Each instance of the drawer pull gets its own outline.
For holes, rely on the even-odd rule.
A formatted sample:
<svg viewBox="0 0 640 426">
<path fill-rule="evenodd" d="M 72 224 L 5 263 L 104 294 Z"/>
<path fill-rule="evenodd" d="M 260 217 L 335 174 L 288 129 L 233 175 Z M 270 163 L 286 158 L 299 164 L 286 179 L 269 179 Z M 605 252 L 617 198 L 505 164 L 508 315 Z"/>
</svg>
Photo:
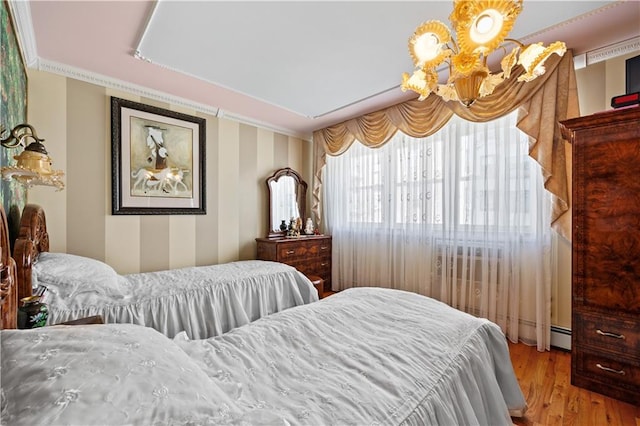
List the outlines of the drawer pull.
<svg viewBox="0 0 640 426">
<path fill-rule="evenodd" d="M 321 263 L 321 266 L 324 267 L 328 266 L 328 263 Z"/>
<path fill-rule="evenodd" d="M 620 339 L 625 339 L 625 336 L 621 334 L 617 334 L 608 332 L 604 332 L 597 328 L 596 333 L 602 336 L 615 338 Z"/>
<path fill-rule="evenodd" d="M 595 366 L 604 371 L 621 375 L 625 375 L 626 374 L 624 370 L 617 370 L 607 367 L 603 366 L 599 363 Z"/>
<path fill-rule="evenodd" d="M 321 246 L 320 249 L 322 250 L 326 250 L 329 248 L 326 246 Z"/>
<path fill-rule="evenodd" d="M 289 250 L 285 253 L 288 254 L 294 254 L 295 252 L 295 250 Z"/>
</svg>

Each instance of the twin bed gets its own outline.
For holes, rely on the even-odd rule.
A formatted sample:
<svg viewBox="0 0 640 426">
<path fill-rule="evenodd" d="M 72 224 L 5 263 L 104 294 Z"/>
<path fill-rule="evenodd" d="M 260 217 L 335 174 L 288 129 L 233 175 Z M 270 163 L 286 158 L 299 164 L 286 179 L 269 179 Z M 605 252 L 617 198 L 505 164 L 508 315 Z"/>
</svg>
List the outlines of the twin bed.
<svg viewBox="0 0 640 426">
<path fill-rule="evenodd" d="M 218 335 L 267 315 L 295 306 L 317 301 L 318 294 L 310 279 L 292 267 L 281 263 L 256 260 L 125 275 L 120 275 L 110 266 L 95 259 L 63 253 L 50 253 L 45 213 L 39 205 L 27 205 L 22 214 L 19 234 L 15 244 L 14 257 L 17 262 L 19 281 L 19 298 L 29 297 L 38 285 L 48 288 L 42 301 L 49 307 L 49 325 L 99 315 L 107 323 L 132 323 L 152 327 L 171 338 L 183 330 L 194 340 Z"/>
<path fill-rule="evenodd" d="M 6 329 L 0 332 L 2 342 L 1 367 L 2 403 L 0 415 L 3 424 L 282 424 L 328 425 L 333 424 L 510 425 L 512 416 L 521 416 L 527 407 L 513 372 L 504 335 L 494 323 L 470 316 L 433 299 L 403 291 L 375 288 L 362 288 L 343 291 L 326 299 L 284 309 L 208 339 L 192 339 L 183 331 L 170 338 L 155 329 L 134 324 L 60 325 L 28 330 Z M 3 320 L 13 318 L 5 313 L 15 309 L 6 296 L 2 299 Z M 15 285 L 17 280 L 3 276 L 3 288 Z"/>
</svg>

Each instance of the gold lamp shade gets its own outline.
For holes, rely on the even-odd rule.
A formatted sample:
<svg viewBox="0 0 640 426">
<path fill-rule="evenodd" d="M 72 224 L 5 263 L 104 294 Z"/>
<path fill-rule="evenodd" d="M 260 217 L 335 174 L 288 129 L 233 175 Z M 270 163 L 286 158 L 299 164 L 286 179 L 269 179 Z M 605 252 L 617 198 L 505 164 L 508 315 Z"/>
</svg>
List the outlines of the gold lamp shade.
<svg viewBox="0 0 640 426">
<path fill-rule="evenodd" d="M 1 140 L 3 147 L 12 148 L 24 145 L 27 139 L 34 140 L 18 155 L 13 158 L 18 161 L 15 166 L 7 166 L 0 169 L 3 179 L 8 180 L 14 179 L 26 187 L 30 187 L 37 185 L 53 186 L 60 190 L 64 189 L 64 184 L 61 179 L 65 174 L 60 170 L 52 170 L 52 161 L 42 142 L 45 140 L 38 138 L 34 128 L 27 124 L 22 124 L 15 127 L 7 138 Z M 3 129 L 0 134 L 4 133 Z"/>
<path fill-rule="evenodd" d="M 545 48 L 541 43 L 535 43 L 525 47 L 522 43 L 507 37 L 522 9 L 523 0 L 454 0 L 454 8 L 449 18 L 457 36 L 457 42 L 452 38 L 451 33 L 445 24 L 434 20 L 428 21 L 419 26 L 409 40 L 409 51 L 416 68 L 411 76 L 407 72 L 403 74 L 401 87 L 403 91 L 411 90 L 419 94 L 421 100 L 434 93 L 447 101 L 456 99 L 468 107 L 481 97 L 490 95 L 499 84 L 510 77 L 513 68 L 520 63 L 526 71 L 517 81 L 530 81 L 545 73 L 544 63 L 549 56 L 555 53 L 561 56 L 567 51 L 563 42 L 556 42 Z M 492 74 L 487 67 L 487 57 L 498 49 L 502 49 L 508 42 L 517 44 L 501 61 L 502 71 Z M 449 66 L 449 77 L 446 84 L 439 84 L 436 68 L 446 62 Z"/>
<path fill-rule="evenodd" d="M 50 158 L 48 155 L 37 152 L 24 150 L 22 153 L 14 157 L 17 161 L 17 167 L 31 170 L 39 174 L 46 175 L 51 175 L 52 171 L 51 167 L 52 163 Z"/>
<path fill-rule="evenodd" d="M 562 56 L 566 51 L 565 43 L 555 42 L 545 48 L 541 43 L 535 43 L 528 46 L 520 55 L 518 63 L 522 65 L 526 72 L 518 78 L 518 81 L 530 81 L 545 73 L 544 62 L 554 53 Z"/>
<path fill-rule="evenodd" d="M 424 100 L 431 92 L 435 91 L 438 85 L 437 82 L 437 74 L 432 69 L 428 74 L 421 69 L 416 69 L 412 76 L 407 73 L 403 73 L 403 79 L 402 86 L 406 87 L 420 95 L 420 100 Z"/>
<path fill-rule="evenodd" d="M 416 29 L 413 35 L 409 40 L 409 51 L 414 63 L 417 67 L 431 69 L 436 67 L 442 63 L 452 52 L 447 49 L 442 48 L 451 41 L 451 36 L 449 30 L 443 23 L 434 20 L 426 22 Z"/>
<path fill-rule="evenodd" d="M 488 54 L 500 46 L 504 41 L 513 27 L 516 19 L 522 9 L 522 0 L 516 1 L 488 0 L 482 1 L 455 0 L 454 5 L 454 12 L 452 16 L 461 16 L 454 23 L 456 33 L 458 37 L 458 44 L 461 51 L 477 53 Z M 456 9 L 464 9 L 465 12 L 455 13 Z"/>
</svg>

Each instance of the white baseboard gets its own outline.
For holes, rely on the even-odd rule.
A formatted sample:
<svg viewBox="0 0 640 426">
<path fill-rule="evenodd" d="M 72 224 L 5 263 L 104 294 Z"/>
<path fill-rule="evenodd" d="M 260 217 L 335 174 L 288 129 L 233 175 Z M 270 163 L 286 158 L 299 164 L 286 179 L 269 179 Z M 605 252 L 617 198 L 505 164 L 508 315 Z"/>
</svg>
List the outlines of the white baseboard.
<svg viewBox="0 0 640 426">
<path fill-rule="evenodd" d="M 555 326 L 551 326 L 551 339 L 550 346 L 566 350 L 571 350 L 571 329 Z"/>
</svg>

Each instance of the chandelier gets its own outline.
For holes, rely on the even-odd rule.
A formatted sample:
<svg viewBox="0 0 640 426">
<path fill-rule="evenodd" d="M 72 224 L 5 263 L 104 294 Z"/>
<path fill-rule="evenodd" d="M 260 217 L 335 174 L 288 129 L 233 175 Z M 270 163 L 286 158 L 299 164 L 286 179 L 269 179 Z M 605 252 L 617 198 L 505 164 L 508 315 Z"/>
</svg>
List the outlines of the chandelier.
<svg viewBox="0 0 640 426">
<path fill-rule="evenodd" d="M 422 101 L 433 92 L 445 101 L 456 100 L 468 107 L 477 99 L 491 94 L 500 83 L 510 78 L 512 70 L 516 65 L 521 65 L 525 72 L 518 77 L 518 81 L 528 82 L 545 73 L 544 63 L 551 54 L 565 55 L 566 47 L 563 42 L 555 42 L 545 48 L 542 43 L 534 43 L 527 46 L 516 40 L 506 38 L 522 8 L 523 0 L 454 0 L 454 9 L 449 18 L 457 36 L 457 43 L 452 37 L 449 28 L 440 21 L 434 20 L 425 22 L 418 27 L 410 38 L 408 45 L 410 54 L 416 67 L 411 77 L 407 72 L 402 75 L 401 91 L 411 90 L 419 94 Z M 487 57 L 498 49 L 502 50 L 505 54 L 501 61 L 501 72 L 491 74 L 487 64 Z M 443 63 L 448 63 L 449 77 L 446 84 L 439 84 L 437 70 Z M 505 46 L 509 44 L 517 45 L 508 54 Z"/>
</svg>

